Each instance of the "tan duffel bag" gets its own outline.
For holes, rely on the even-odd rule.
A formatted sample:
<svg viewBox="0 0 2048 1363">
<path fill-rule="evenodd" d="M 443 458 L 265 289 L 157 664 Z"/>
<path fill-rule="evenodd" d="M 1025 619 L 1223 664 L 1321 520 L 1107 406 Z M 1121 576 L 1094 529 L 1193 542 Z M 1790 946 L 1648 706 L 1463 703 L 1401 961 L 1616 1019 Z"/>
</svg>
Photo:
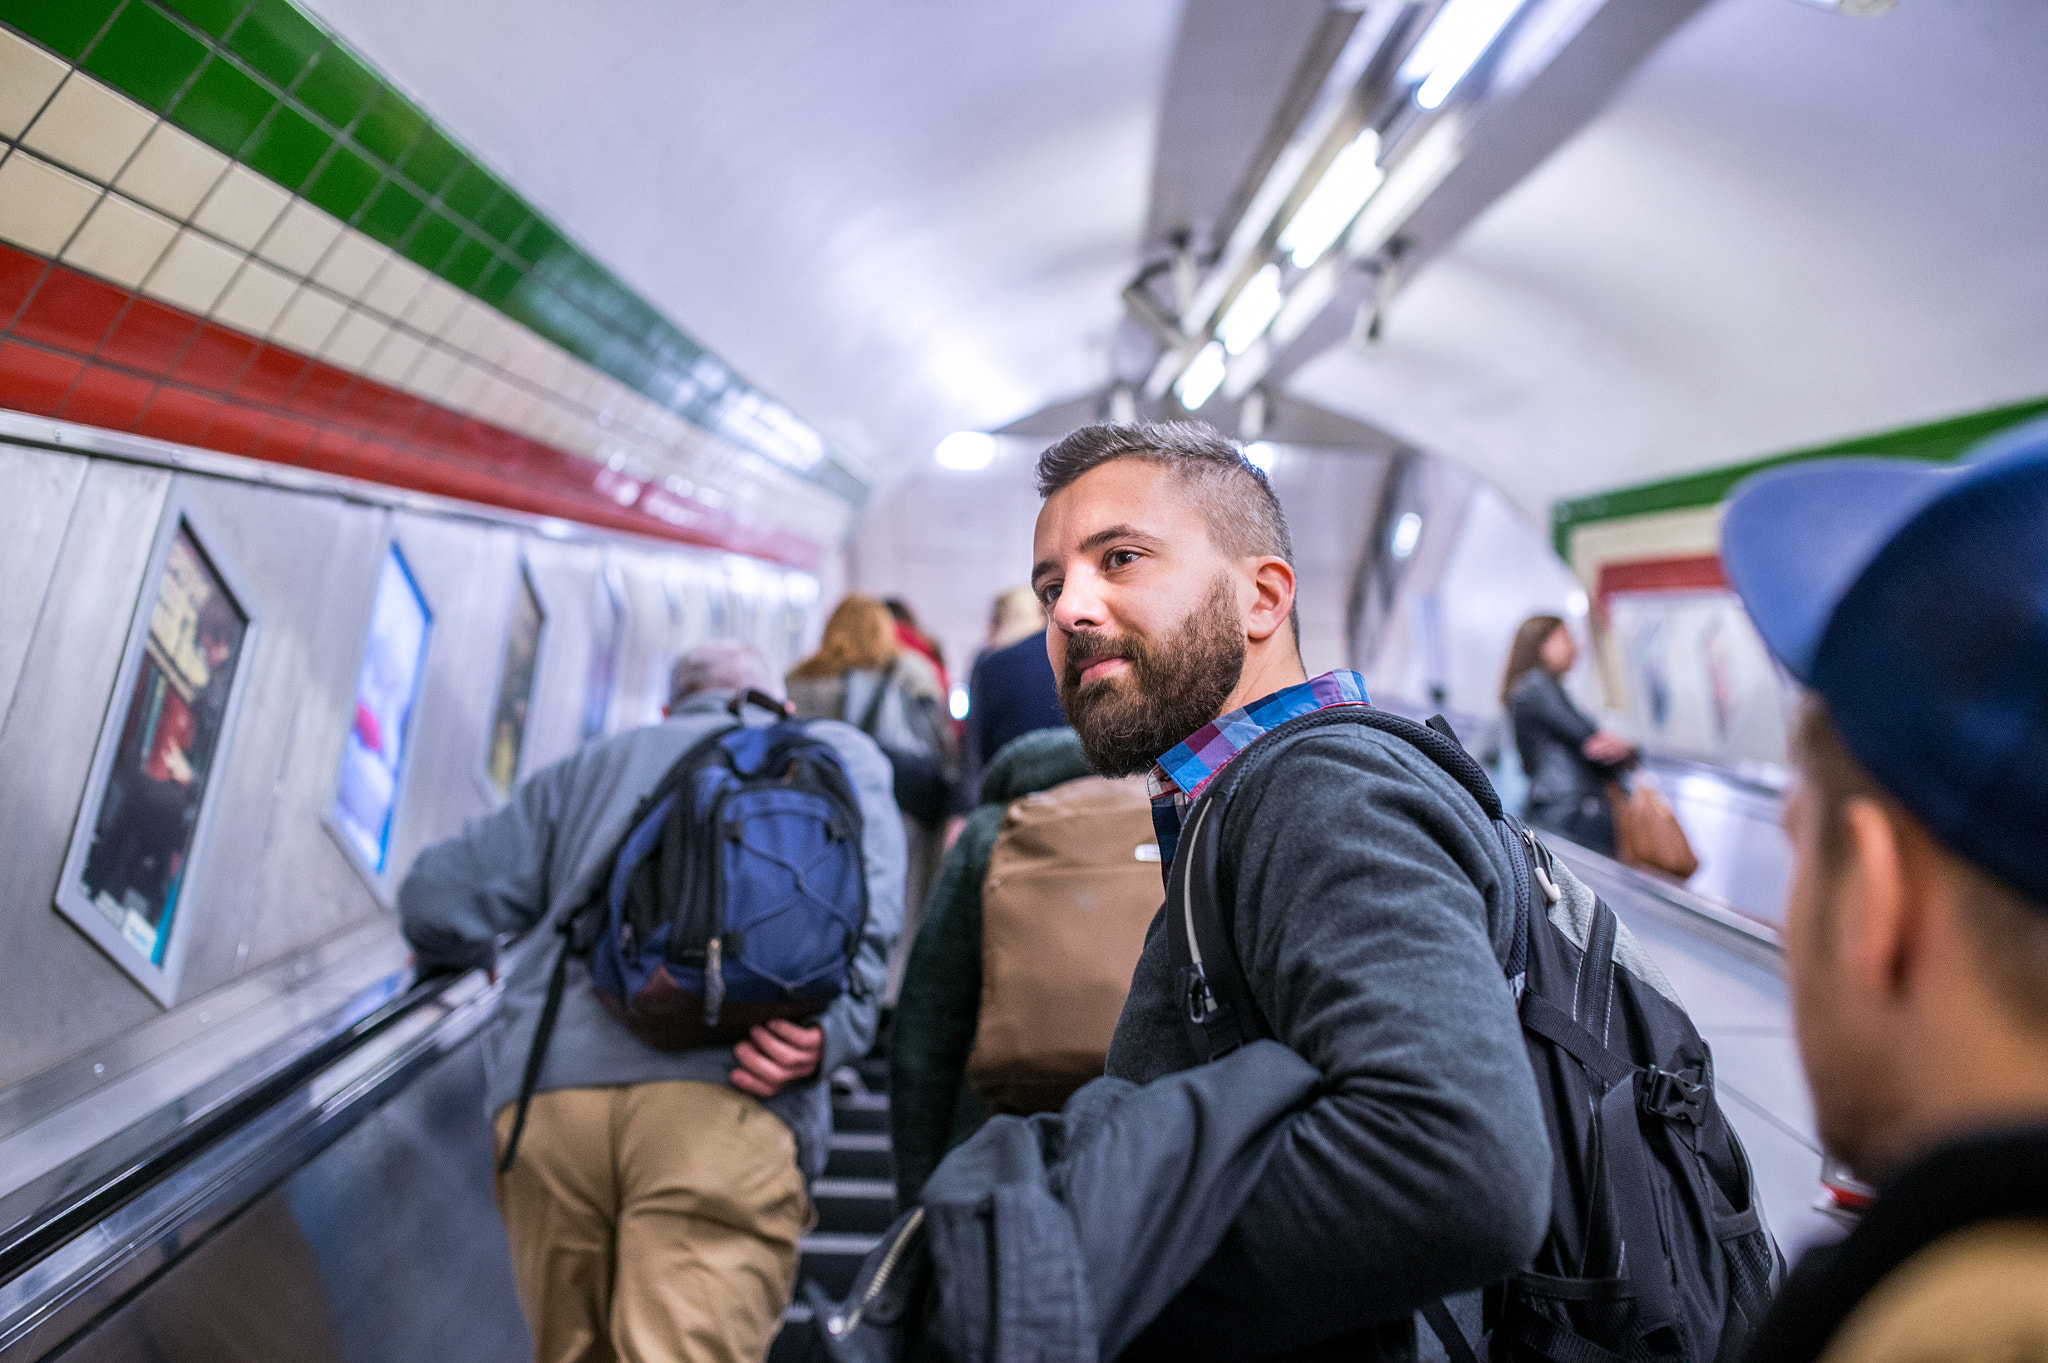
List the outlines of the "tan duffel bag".
<svg viewBox="0 0 2048 1363">
<path fill-rule="evenodd" d="M 983 890 L 983 977 L 979 1021 L 967 1069 L 969 1085 L 1000 1112 L 1056 1111 L 1073 1091 L 1103 1072 L 1106 1055 L 1150 921 L 1163 900 L 1159 856 L 1142 777 L 1115 781 L 1090 775 L 1017 800 L 1009 806 L 991 855 Z"/>
</svg>

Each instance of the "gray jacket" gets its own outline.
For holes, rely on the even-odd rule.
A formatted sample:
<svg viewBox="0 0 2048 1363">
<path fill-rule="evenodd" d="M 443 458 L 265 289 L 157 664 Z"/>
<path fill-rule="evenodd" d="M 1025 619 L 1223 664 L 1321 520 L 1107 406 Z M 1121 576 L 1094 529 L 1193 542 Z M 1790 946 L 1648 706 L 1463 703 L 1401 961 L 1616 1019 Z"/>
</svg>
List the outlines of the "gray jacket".
<svg viewBox="0 0 2048 1363">
<path fill-rule="evenodd" d="M 1281 1042 L 1321 1073 L 1320 1096 L 1290 1127 L 1217 1253 L 1134 1350 L 1133 1357 L 1351 1357 L 1407 1353 L 1411 1313 L 1425 1303 L 1492 1282 L 1525 1265 L 1546 1233 L 1551 1152 L 1503 963 L 1512 935 L 1511 869 L 1483 811 L 1447 774 L 1402 739 L 1348 724 L 1288 738 L 1244 782 L 1225 812 L 1218 898 L 1228 909 L 1248 985 Z M 1197 1063 L 1183 1024 L 1161 919 L 1152 923 L 1108 1057 L 1107 1073 L 1145 1083 Z"/>
<path fill-rule="evenodd" d="M 403 932 L 424 965 L 468 968 L 492 963 L 508 938 L 504 999 L 488 1055 L 488 1099 L 492 1112 L 515 1099 L 560 939 L 553 926 L 587 898 L 638 803 L 694 741 L 733 722 L 725 708 L 730 692 L 692 696 L 665 722 L 588 745 L 521 783 L 505 806 L 422 852 L 398 892 Z M 888 949 L 901 927 L 905 842 L 893 798 L 891 768 L 871 740 L 845 724 L 825 720 L 812 730 L 841 754 L 861 806 L 870 913 L 853 970 L 865 987 L 840 996 L 819 1018 L 825 1037 L 820 1078 L 786 1089 L 766 1104 L 794 1131 L 806 1176 L 822 1171 L 830 1129 L 829 1095 L 822 1076 L 865 1053 L 874 1041 Z M 565 998 L 538 1085 L 540 1091 L 673 1080 L 726 1084 L 735 1059 L 729 1046 L 669 1054 L 644 1045 L 608 1014 L 591 991 L 586 963 L 572 959 Z M 767 722 L 763 712 L 749 709 L 748 723 Z"/>
</svg>

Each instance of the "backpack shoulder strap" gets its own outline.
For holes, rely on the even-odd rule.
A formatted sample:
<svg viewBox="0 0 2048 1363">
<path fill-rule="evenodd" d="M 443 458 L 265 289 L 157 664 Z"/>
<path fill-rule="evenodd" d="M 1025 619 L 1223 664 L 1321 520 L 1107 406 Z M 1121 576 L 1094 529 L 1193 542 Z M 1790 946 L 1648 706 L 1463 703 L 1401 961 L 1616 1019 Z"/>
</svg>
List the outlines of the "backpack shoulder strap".
<svg viewBox="0 0 2048 1363">
<path fill-rule="evenodd" d="M 636 805 L 612 849 L 600 864 L 596 880 L 584 899 L 560 918 L 556 930 L 562 938 L 523 1073 L 514 1120 L 498 1170 L 508 1173 L 515 1156 L 565 992 L 568 963 L 571 955 L 590 955 L 602 931 L 596 925 L 605 918 L 597 910 L 608 907 L 608 895 L 616 862 L 635 830 L 660 803 L 683 784 L 705 756 L 740 724 L 717 727 L 690 745 Z"/>
<path fill-rule="evenodd" d="M 1426 725 L 1367 705 L 1336 705 L 1282 722 L 1239 753 L 1192 807 L 1169 875 L 1166 904 L 1169 952 L 1181 1020 L 1197 1056 L 1204 1062 L 1228 1054 L 1246 1041 L 1274 1035 L 1273 1028 L 1255 1001 L 1237 956 L 1231 922 L 1218 898 L 1217 886 L 1224 817 L 1235 790 L 1287 737 L 1311 729 L 1353 724 L 1386 732 L 1420 750 L 1473 797 L 1496 829 L 1516 871 L 1516 929 L 1507 974 L 1518 975 L 1526 958 L 1527 900 L 1534 890 L 1518 835 L 1483 769 L 1465 750 L 1440 715 Z"/>
<path fill-rule="evenodd" d="M 878 679 L 875 688 L 857 727 L 872 739 L 882 705 L 896 677 L 901 657 L 893 657 Z"/>
</svg>

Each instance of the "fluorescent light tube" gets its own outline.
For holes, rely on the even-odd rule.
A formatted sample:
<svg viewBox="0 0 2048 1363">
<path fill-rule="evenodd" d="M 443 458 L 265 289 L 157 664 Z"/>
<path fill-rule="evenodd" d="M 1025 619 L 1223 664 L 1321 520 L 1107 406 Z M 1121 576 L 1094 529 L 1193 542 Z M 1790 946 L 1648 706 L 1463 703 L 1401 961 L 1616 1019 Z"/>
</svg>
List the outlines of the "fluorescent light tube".
<svg viewBox="0 0 2048 1363">
<path fill-rule="evenodd" d="M 1426 111 L 1440 107 L 1461 79 L 1476 64 L 1522 6 L 1525 0 L 1449 0 L 1413 49 L 1401 72 L 1404 79 L 1421 80 L 1415 96 L 1417 104 Z"/>
<path fill-rule="evenodd" d="M 1289 252 L 1296 267 L 1305 269 L 1313 265 L 1336 240 L 1385 178 L 1378 164 L 1379 138 L 1375 130 L 1367 128 L 1341 150 L 1284 228 L 1278 243 L 1281 249 Z"/>
<path fill-rule="evenodd" d="M 1265 331 L 1279 311 L 1284 300 L 1280 287 L 1280 270 L 1278 265 L 1269 263 L 1263 267 L 1243 286 L 1217 326 L 1215 334 L 1230 355 L 1240 354 Z"/>
<path fill-rule="evenodd" d="M 1389 548 L 1392 557 L 1398 560 L 1405 560 L 1411 556 L 1418 544 L 1423 526 L 1422 515 L 1412 510 L 1403 513 L 1397 520 L 1392 532 Z"/>
<path fill-rule="evenodd" d="M 944 468 L 961 471 L 974 471 L 986 468 L 992 463 L 995 451 L 995 439 L 988 434 L 974 431 L 961 431 L 949 435 L 940 441 L 934 452 L 937 463 Z"/>
<path fill-rule="evenodd" d="M 1224 378 L 1226 370 L 1225 350 L 1220 342 L 1210 341 L 1194 358 L 1176 381 L 1174 390 L 1183 408 L 1190 412 L 1199 409 L 1213 394 Z"/>
</svg>

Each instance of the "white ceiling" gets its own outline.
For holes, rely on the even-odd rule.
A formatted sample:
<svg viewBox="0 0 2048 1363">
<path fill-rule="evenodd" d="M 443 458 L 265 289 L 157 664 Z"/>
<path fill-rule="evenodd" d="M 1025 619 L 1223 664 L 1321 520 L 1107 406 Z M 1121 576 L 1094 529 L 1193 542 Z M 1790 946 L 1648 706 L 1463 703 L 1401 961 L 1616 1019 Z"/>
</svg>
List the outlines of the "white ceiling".
<svg viewBox="0 0 2048 1363">
<path fill-rule="evenodd" d="M 311 0 L 314 10 L 523 193 L 681 326 L 857 456 L 879 466 L 928 453 L 953 428 L 999 425 L 1048 399 L 1097 384 L 1144 218 L 1160 87 L 1178 16 L 1177 0 L 1038 0 L 1022 5 L 932 0 L 593 0 L 573 5 L 544 0 Z"/>
<path fill-rule="evenodd" d="M 597 0 L 573 6 L 530 0 L 312 0 L 320 14 L 541 207 L 681 325 L 885 475 L 923 466 L 937 437 L 956 427 L 991 427 L 1102 382 L 1120 288 L 1139 262 L 1165 75 L 1180 11 L 1174 0 L 1037 0 L 1025 6 L 938 0 Z M 2048 5 L 2039 0 L 1907 0 L 1882 20 L 1843 19 L 1788 0 L 1719 0 L 1656 55 L 1604 114 L 1486 215 L 1403 293 L 1374 352 L 1337 351 L 1301 371 L 1295 390 L 1472 465 L 1535 515 L 1554 497 L 2048 392 L 2048 78 Z"/>
</svg>

